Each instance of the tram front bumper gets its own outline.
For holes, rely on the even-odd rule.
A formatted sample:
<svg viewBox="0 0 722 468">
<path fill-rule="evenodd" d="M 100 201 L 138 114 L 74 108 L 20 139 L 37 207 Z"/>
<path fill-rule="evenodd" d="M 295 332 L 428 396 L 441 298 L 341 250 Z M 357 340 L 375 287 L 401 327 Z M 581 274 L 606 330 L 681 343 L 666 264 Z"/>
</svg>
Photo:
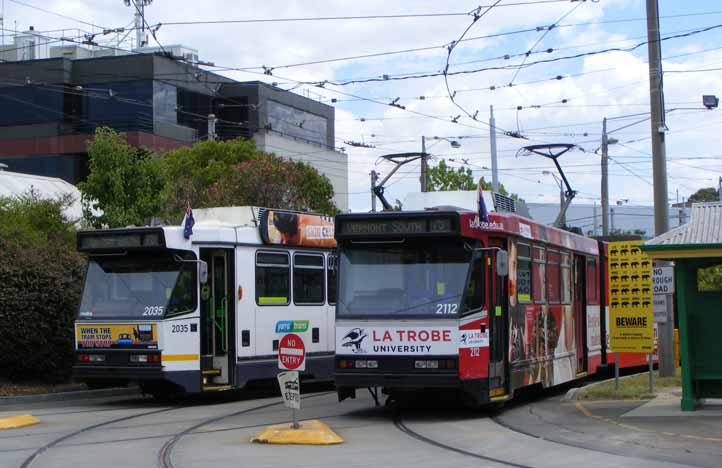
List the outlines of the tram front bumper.
<svg viewBox="0 0 722 468">
<path fill-rule="evenodd" d="M 405 388 L 458 388 L 463 385 L 457 374 L 425 373 L 366 373 L 355 372 L 343 373 L 336 371 L 334 378 L 336 386 L 341 387 L 347 387 L 362 388 L 366 387 Z"/>
<path fill-rule="evenodd" d="M 90 365 L 75 365 L 73 368 L 73 377 L 78 380 L 161 380 L 163 376 L 162 366 L 112 366 Z"/>
</svg>

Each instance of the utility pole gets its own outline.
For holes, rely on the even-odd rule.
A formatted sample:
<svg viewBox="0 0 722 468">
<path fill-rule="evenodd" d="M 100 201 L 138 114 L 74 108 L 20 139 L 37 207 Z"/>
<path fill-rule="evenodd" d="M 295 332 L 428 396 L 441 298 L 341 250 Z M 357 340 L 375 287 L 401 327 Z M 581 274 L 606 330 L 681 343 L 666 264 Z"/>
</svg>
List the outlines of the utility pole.
<svg viewBox="0 0 722 468">
<path fill-rule="evenodd" d="M 607 120 L 605 117 L 603 120 L 602 136 L 601 149 L 602 153 L 601 160 L 601 198 L 602 220 L 602 236 L 609 236 L 609 221 L 608 217 L 609 211 L 608 175 L 608 147 L 607 124 Z"/>
<path fill-rule="evenodd" d="M 665 135 L 666 130 L 663 88 L 663 76 L 661 58 L 661 46 L 659 24 L 658 0 L 646 0 L 650 97 L 652 150 L 653 160 L 653 180 L 655 223 L 655 236 L 659 236 L 669 230 L 668 186 L 667 181 Z M 668 306 L 665 323 L 658 323 L 659 343 L 659 376 L 674 376 L 673 339 L 674 320 L 672 308 Z M 666 301 L 671 302 L 669 295 Z"/>
<path fill-rule="evenodd" d="M 610 231 L 613 232 L 614 232 L 614 208 L 611 208 L 610 211 L 611 223 L 611 227 Z"/>
<path fill-rule="evenodd" d="M 651 118 L 651 128 L 653 159 L 654 205 L 655 217 L 655 235 L 659 236 L 669 230 L 668 213 L 668 198 L 666 165 L 664 101 L 662 76 L 661 49 L 658 14 L 658 0 L 646 0 L 648 47 L 650 94 Z"/>
<path fill-rule="evenodd" d="M 216 125 L 217 119 L 215 115 L 216 114 L 209 114 L 208 117 L 208 122 L 207 139 L 213 141 L 211 140 L 216 140 L 217 137 L 216 132 Z"/>
<path fill-rule="evenodd" d="M 499 193 L 498 167 L 497 164 L 497 154 L 496 135 L 495 120 L 493 112 L 493 105 L 490 105 L 490 118 L 489 122 L 490 132 L 490 148 L 491 158 L 492 180 L 492 191 L 495 193 Z"/>
<path fill-rule="evenodd" d="M 378 179 L 378 175 L 376 171 L 372 170 L 370 173 L 371 179 L 371 202 L 372 212 L 376 212 L 376 196 L 375 192 L 376 184 Z"/>
<path fill-rule="evenodd" d="M 144 15 L 145 11 L 145 7 L 151 4 L 153 0 L 124 0 L 125 6 L 131 6 L 135 9 L 134 20 L 134 27 L 136 34 L 136 48 L 147 45 L 147 38 L 145 32 L 145 20 Z"/>
<path fill-rule="evenodd" d="M 426 152 L 426 147 L 425 136 L 422 136 L 422 144 L 421 153 L 422 153 L 421 160 L 421 173 L 420 178 L 421 192 L 428 192 L 428 156 Z"/>
</svg>

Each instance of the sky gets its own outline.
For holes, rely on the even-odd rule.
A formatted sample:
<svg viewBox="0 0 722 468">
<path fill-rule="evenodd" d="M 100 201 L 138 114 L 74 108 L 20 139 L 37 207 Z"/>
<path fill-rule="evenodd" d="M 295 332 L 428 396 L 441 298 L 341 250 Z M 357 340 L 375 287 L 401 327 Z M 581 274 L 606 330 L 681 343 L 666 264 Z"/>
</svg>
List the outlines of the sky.
<svg viewBox="0 0 722 468">
<path fill-rule="evenodd" d="M 653 204 L 645 7 L 645 0 L 554 1 L 544 0 L 504 0 L 487 10 L 496 0 L 439 2 L 403 0 L 317 1 L 154 0 L 146 9 L 147 23 L 161 26 L 155 35 L 162 45 L 183 44 L 197 49 L 201 60 L 215 63 L 210 69 L 239 80 L 263 80 L 336 107 L 336 146 L 348 153 L 349 205 L 354 212 L 370 209 L 370 170 L 386 175 L 393 166 L 379 157 L 385 154 L 420 150 L 425 135 L 432 167 L 443 159 L 452 167 L 466 166 L 477 177 L 491 178 L 489 112 L 493 105 L 496 121 L 500 183 L 529 202 L 559 202 L 552 160 L 519 152 L 526 144 L 571 143 L 578 146 L 558 159 L 577 195 L 575 204 L 600 202 L 600 143 L 603 119 L 607 116 L 609 135 L 619 141 L 609 147 L 610 203 Z M 684 199 L 701 187 L 716 186 L 722 173 L 722 113 L 702 107 L 702 94 L 722 95 L 722 6 L 714 0 L 659 0 L 667 129 L 666 141 L 669 200 Z M 57 30 L 48 36 L 69 36 L 132 25 L 134 11 L 119 0 L 1 0 L 6 35 L 32 25 L 40 31 Z M 419 189 L 419 165 L 413 162 L 400 169 L 387 183 L 386 195 L 391 202 Z M 170 24 L 180 22 L 336 17 L 330 20 L 199 24 Z M 354 19 L 350 16 L 426 15 L 414 17 Z M 98 35 L 96 39 L 107 45 L 114 35 Z M 442 72 L 449 61 L 448 87 Z M 362 142 L 370 147 L 351 146 L 348 142 Z M 460 148 L 452 148 L 448 140 L 460 142 Z M 484 15 L 474 22 L 471 12 Z M 265 76 L 264 67 L 273 69 Z"/>
</svg>

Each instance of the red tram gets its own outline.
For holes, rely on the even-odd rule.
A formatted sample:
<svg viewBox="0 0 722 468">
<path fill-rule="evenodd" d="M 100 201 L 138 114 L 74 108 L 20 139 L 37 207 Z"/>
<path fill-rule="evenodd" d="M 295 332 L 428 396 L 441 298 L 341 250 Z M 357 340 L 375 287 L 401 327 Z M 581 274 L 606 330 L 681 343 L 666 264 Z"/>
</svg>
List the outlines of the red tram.
<svg viewBox="0 0 722 468">
<path fill-rule="evenodd" d="M 338 257 L 339 276 L 336 327 L 335 381 L 340 399 L 355 396 L 356 388 L 381 387 L 390 394 L 419 389 L 455 389 L 479 404 L 509 400 L 517 389 L 533 385 L 552 386 L 595 373 L 614 360 L 607 347 L 605 244 L 509 213 L 490 213 L 486 222 L 472 211 L 439 209 L 422 211 L 337 215 L 335 233 L 339 248 Z M 620 357 L 621 367 L 644 365 L 646 355 L 629 353 Z"/>
</svg>

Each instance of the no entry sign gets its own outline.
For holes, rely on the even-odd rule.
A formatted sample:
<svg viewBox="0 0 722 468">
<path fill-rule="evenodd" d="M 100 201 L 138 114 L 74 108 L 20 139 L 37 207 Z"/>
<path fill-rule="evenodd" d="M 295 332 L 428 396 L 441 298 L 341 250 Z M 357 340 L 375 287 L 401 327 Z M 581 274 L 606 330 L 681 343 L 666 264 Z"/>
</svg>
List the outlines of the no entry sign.
<svg viewBox="0 0 722 468">
<path fill-rule="evenodd" d="M 278 354 L 279 360 L 279 368 L 285 370 L 305 370 L 305 347 L 301 337 L 292 333 L 290 333 L 283 336 L 279 343 L 279 350 Z"/>
</svg>

